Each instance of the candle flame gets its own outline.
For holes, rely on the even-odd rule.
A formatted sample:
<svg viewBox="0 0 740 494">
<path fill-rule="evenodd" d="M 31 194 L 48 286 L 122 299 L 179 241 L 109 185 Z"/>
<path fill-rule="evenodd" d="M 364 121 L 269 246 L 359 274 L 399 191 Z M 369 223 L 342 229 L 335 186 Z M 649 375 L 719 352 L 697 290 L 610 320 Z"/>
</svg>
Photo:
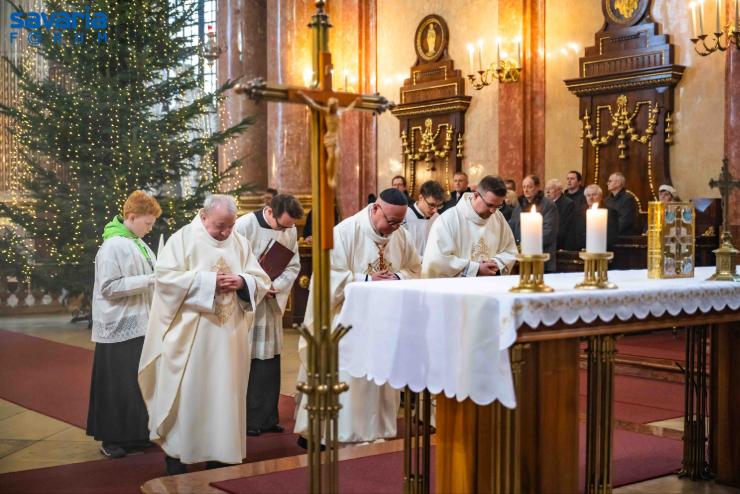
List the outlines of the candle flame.
<svg viewBox="0 0 740 494">
<path fill-rule="evenodd" d="M 537 212 L 536 207 L 533 203 L 531 210 L 530 211 L 531 213 L 535 213 Z"/>
<path fill-rule="evenodd" d="M 598 205 L 599 205 L 598 203 L 594 203 L 591 208 L 592 209 L 598 209 Z"/>
</svg>

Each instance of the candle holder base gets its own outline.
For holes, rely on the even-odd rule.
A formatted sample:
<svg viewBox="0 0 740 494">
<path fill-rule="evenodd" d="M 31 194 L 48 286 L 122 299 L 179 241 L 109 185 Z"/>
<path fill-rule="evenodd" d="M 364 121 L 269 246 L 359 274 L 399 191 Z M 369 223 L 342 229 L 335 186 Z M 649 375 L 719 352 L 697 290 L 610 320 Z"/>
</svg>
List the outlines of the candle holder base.
<svg viewBox="0 0 740 494">
<path fill-rule="evenodd" d="M 553 288 L 544 284 L 544 263 L 549 260 L 550 254 L 527 255 L 519 254 L 515 257 L 519 263 L 519 269 L 520 275 L 519 284 L 511 288 L 509 292 L 525 293 L 554 292 Z"/>
<path fill-rule="evenodd" d="M 583 251 L 579 253 L 579 257 L 584 260 L 584 280 L 574 286 L 577 289 L 589 290 L 598 289 L 615 289 L 618 287 L 613 283 L 609 282 L 608 277 L 608 261 L 613 258 L 613 252 L 597 253 L 591 253 Z"/>
</svg>

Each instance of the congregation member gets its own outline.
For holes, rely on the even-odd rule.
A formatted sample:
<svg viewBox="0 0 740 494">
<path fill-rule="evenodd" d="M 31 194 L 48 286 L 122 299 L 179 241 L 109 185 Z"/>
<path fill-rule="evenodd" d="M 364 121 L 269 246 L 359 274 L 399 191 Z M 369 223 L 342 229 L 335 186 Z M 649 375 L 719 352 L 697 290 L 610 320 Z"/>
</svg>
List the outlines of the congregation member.
<svg viewBox="0 0 740 494">
<path fill-rule="evenodd" d="M 407 229 L 418 254 L 422 258 L 431 226 L 438 216 L 438 212 L 444 205 L 444 190 L 438 182 L 430 180 L 422 184 L 417 201 L 407 209 L 405 228 Z"/>
<path fill-rule="evenodd" d="M 582 176 L 580 172 L 571 169 L 566 175 L 566 189 L 563 195 L 573 201 L 575 210 L 578 211 L 585 208 L 586 202 L 584 194 L 584 189 Z"/>
<path fill-rule="evenodd" d="M 499 209 L 503 215 L 507 222 L 511 219 L 512 214 L 518 203 L 518 197 L 514 189 L 507 189 L 506 196 L 503 204 Z"/>
<path fill-rule="evenodd" d="M 664 184 L 659 187 L 659 201 L 664 203 L 675 202 L 681 202 L 681 199 L 678 194 L 676 190 L 672 185 Z"/>
<path fill-rule="evenodd" d="M 95 343 L 86 433 L 101 442 L 100 452 L 108 458 L 121 458 L 130 452 L 150 447 L 147 410 L 137 383 L 137 371 L 147 326 L 155 279 L 154 272 L 155 254 L 141 239 L 149 233 L 162 211 L 156 200 L 142 191 L 134 191 L 124 203 L 122 216 L 115 216 L 104 228 L 102 236 L 104 240 L 95 258 L 95 275 L 92 300 L 92 339 Z"/>
<path fill-rule="evenodd" d="M 455 207 L 441 214 L 432 226 L 426 246 L 422 267 L 422 276 L 426 278 L 490 276 L 509 273 L 515 262 L 517 247 L 511 230 L 499 209 L 503 203 L 507 192 L 504 182 L 498 177 L 486 176 L 478 184 L 478 190 L 474 192 L 464 193 Z"/>
<path fill-rule="evenodd" d="M 590 184 L 585 188 L 584 195 L 586 199 L 586 206 L 582 215 L 578 215 L 574 224 L 574 236 L 576 240 L 572 250 L 581 250 L 586 248 L 586 209 L 590 209 L 596 204 L 596 208 L 607 209 L 607 250 L 612 252 L 619 233 L 618 213 L 606 205 L 603 199 L 603 192 L 600 186 L 596 184 Z"/>
<path fill-rule="evenodd" d="M 512 179 L 506 179 L 504 180 L 507 190 L 508 190 L 516 192 L 516 182 Z"/>
<path fill-rule="evenodd" d="M 545 272 L 554 272 L 556 268 L 556 248 L 558 236 L 559 222 L 558 208 L 553 202 L 544 196 L 539 177 L 531 174 L 522 180 L 523 195 L 519 197 L 518 202 L 509 221 L 516 242 L 521 242 L 521 232 L 520 217 L 522 212 L 531 212 L 534 206 L 543 217 L 542 233 L 543 253 L 549 254 L 550 258 L 545 264 Z"/>
<path fill-rule="evenodd" d="M 463 194 L 471 192 L 469 185 L 468 175 L 461 171 L 457 171 L 453 177 L 453 190 L 450 195 L 450 199 L 445 204 L 444 209 L 445 211 L 449 209 L 454 208 L 462 196 Z"/>
<path fill-rule="evenodd" d="M 575 213 L 575 206 L 572 200 L 564 195 L 562 183 L 557 179 L 552 179 L 547 182 L 544 190 L 546 198 L 554 202 L 557 207 L 559 219 L 557 241 L 557 249 L 567 249 L 566 245 L 569 240 L 573 238 L 572 229 Z"/>
<path fill-rule="evenodd" d="M 606 205 L 612 209 L 617 213 L 619 221 L 619 235 L 636 235 L 641 233 L 641 228 L 639 216 L 639 208 L 636 199 L 625 189 L 626 179 L 624 175 L 619 172 L 612 173 L 607 182 L 607 188 L 609 193 L 605 200 Z"/>
<path fill-rule="evenodd" d="M 396 189 L 403 193 L 407 200 L 407 205 L 411 206 L 410 205 L 414 203 L 413 199 L 410 196 L 407 189 L 407 183 L 405 177 L 401 175 L 397 175 L 392 178 L 391 187 Z"/>
<path fill-rule="evenodd" d="M 272 281 L 271 288 L 276 293 L 267 295 L 255 308 L 253 325 L 251 330 L 252 342 L 251 362 L 247 393 L 247 436 L 258 436 L 266 432 L 280 433 L 285 429 L 279 424 L 278 403 L 280 394 L 281 364 L 280 357 L 283 345 L 283 317 L 293 285 L 300 271 L 300 260 L 295 223 L 303 217 L 304 211 L 299 201 L 293 195 L 279 194 L 272 198 L 271 205 L 238 218 L 235 227 L 236 231 L 247 239 L 254 253 L 265 262 L 273 263 L 271 252 L 282 252 L 287 265 Z M 293 253 L 288 262 L 287 255 L 289 250 Z M 281 246 L 286 249 L 273 249 Z M 272 274 L 268 267 L 267 274 Z M 273 270 L 280 268 L 276 265 Z"/>
<path fill-rule="evenodd" d="M 409 232 L 401 227 L 405 220 L 408 206 L 404 194 L 398 189 L 390 188 L 381 192 L 376 202 L 367 206 L 354 215 L 346 219 L 333 229 L 334 247 L 331 253 L 330 300 L 332 327 L 336 327 L 339 322 L 337 318 L 344 302 L 344 289 L 351 282 L 390 282 L 394 280 L 418 278 L 420 273 L 420 261 Z M 393 437 L 397 434 L 397 416 L 400 400 L 400 392 L 388 384 L 380 385 L 363 378 L 355 378 L 340 369 L 339 380 L 349 383 L 349 390 L 339 395 L 341 407 L 338 422 L 338 441 L 343 442 L 363 442 Z M 305 408 L 307 397 L 299 393 L 296 400 L 297 412 L 295 433 L 300 434 L 299 445 L 307 447 L 306 433 L 308 425 L 308 414 Z M 299 355 L 301 362 L 298 381 L 306 381 L 307 344 L 302 336 L 299 341 Z M 312 281 L 308 299 L 304 324 L 309 331 L 313 331 L 313 306 L 314 286 Z"/>
<path fill-rule="evenodd" d="M 173 234 L 164 246 L 155 267 L 156 282 L 150 317 L 139 368 L 139 382 L 149 415 L 150 438 L 164 449 L 167 474 L 186 473 L 186 465 L 206 461 L 208 468 L 241 463 L 246 456 L 246 401 L 252 340 L 248 338 L 254 310 L 266 295 L 276 294 L 246 239 L 232 231 L 237 218 L 237 206 L 232 196 L 213 194 L 206 199 L 203 207 L 190 223 Z"/>
<path fill-rule="evenodd" d="M 270 205 L 272 200 L 278 193 L 277 189 L 271 188 L 267 188 L 263 194 L 262 197 L 263 204 L 264 206 L 268 206 Z"/>
</svg>

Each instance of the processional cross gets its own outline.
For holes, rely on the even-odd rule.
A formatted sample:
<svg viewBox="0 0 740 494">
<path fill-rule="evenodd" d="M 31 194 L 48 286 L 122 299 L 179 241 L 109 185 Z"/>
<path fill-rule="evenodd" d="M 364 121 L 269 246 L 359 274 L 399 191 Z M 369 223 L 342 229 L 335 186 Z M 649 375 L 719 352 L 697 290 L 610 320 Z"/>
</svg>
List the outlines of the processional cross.
<svg viewBox="0 0 740 494">
<path fill-rule="evenodd" d="M 308 398 L 306 407 L 309 419 L 308 432 L 309 486 L 311 492 L 338 492 L 338 431 L 339 395 L 348 389 L 347 384 L 338 380 L 338 342 L 350 328 L 341 325 L 332 331 L 330 299 L 330 252 L 333 246 L 335 183 L 339 121 L 342 112 L 354 109 L 381 113 L 395 105 L 379 95 L 366 95 L 332 91 L 332 67 L 328 31 L 331 26 L 325 9 L 326 1 L 316 0 L 316 10 L 309 25 L 313 32 L 313 45 L 312 54 L 314 81 L 311 87 L 295 87 L 269 83 L 260 78 L 238 86 L 235 90 L 256 101 L 261 100 L 308 105 L 311 111 L 311 160 L 313 227 L 312 255 L 313 259 L 313 331 L 303 326 L 297 328 L 308 343 L 307 381 L 298 383 L 298 389 Z M 321 449 L 322 439 L 326 444 L 329 459 L 323 469 Z"/>
<path fill-rule="evenodd" d="M 734 178 L 730 172 L 728 159 L 724 158 L 719 180 L 711 179 L 709 183 L 710 188 L 719 188 L 722 199 L 722 204 L 723 224 L 719 249 L 713 251 L 716 256 L 716 273 L 709 279 L 724 281 L 740 281 L 740 275 L 736 274 L 736 264 L 735 260 L 738 250 L 734 248 L 732 237 L 729 227 L 729 210 L 730 196 L 734 188 L 740 188 L 740 180 Z"/>
</svg>

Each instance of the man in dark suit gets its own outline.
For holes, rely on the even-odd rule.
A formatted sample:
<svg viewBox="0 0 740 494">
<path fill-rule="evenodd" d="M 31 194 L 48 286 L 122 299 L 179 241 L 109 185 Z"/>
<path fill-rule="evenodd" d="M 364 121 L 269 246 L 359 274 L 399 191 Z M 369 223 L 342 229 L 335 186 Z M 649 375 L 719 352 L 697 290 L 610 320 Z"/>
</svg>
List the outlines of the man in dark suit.
<svg viewBox="0 0 740 494">
<path fill-rule="evenodd" d="M 617 212 L 619 221 L 619 235 L 639 235 L 641 232 L 641 228 L 639 216 L 639 208 L 636 200 L 625 188 L 626 180 L 625 176 L 619 172 L 612 173 L 607 182 L 607 186 L 609 193 L 605 200 L 606 205 Z"/>
<path fill-rule="evenodd" d="M 572 229 L 575 212 L 575 207 L 574 202 L 563 194 L 563 187 L 561 182 L 557 179 L 552 179 L 547 182 L 544 191 L 545 197 L 554 202 L 558 209 L 559 223 L 557 242 L 557 249 L 565 249 L 566 242 L 568 238 L 572 237 Z"/>
<path fill-rule="evenodd" d="M 607 217 L 607 250 L 612 252 L 619 233 L 619 224 L 617 212 L 604 204 L 603 197 L 603 191 L 597 184 L 591 184 L 585 188 L 584 193 L 586 200 L 584 207 L 580 214 L 577 214 L 574 225 L 575 249 L 571 250 L 580 250 L 586 248 L 586 210 L 597 204 L 599 208 L 608 210 Z"/>
<path fill-rule="evenodd" d="M 396 175 L 392 179 L 391 187 L 396 189 L 400 191 L 406 196 L 408 205 L 414 204 L 414 200 L 409 196 L 407 189 L 407 185 L 405 177 L 400 175 Z"/>
<path fill-rule="evenodd" d="M 460 199 L 463 194 L 472 191 L 468 185 L 469 181 L 467 174 L 461 171 L 454 173 L 453 180 L 453 185 L 454 189 L 450 195 L 450 199 L 445 203 L 444 210 L 446 210 L 454 207 Z"/>
<path fill-rule="evenodd" d="M 513 212 L 509 223 L 517 243 L 521 242 L 520 217 L 522 212 L 530 212 L 534 205 L 543 218 L 542 234 L 543 238 L 543 253 L 550 253 L 550 258 L 545 265 L 546 272 L 554 272 L 556 269 L 556 260 L 555 256 L 559 224 L 558 211 L 556 205 L 544 196 L 539 178 L 533 175 L 529 175 L 523 179 L 522 184 L 523 194 L 519 199 L 518 203 Z"/>
<path fill-rule="evenodd" d="M 563 195 L 573 201 L 575 209 L 578 210 L 585 206 L 586 201 L 584 195 L 584 187 L 581 173 L 571 169 L 566 176 L 566 188 Z"/>
</svg>

